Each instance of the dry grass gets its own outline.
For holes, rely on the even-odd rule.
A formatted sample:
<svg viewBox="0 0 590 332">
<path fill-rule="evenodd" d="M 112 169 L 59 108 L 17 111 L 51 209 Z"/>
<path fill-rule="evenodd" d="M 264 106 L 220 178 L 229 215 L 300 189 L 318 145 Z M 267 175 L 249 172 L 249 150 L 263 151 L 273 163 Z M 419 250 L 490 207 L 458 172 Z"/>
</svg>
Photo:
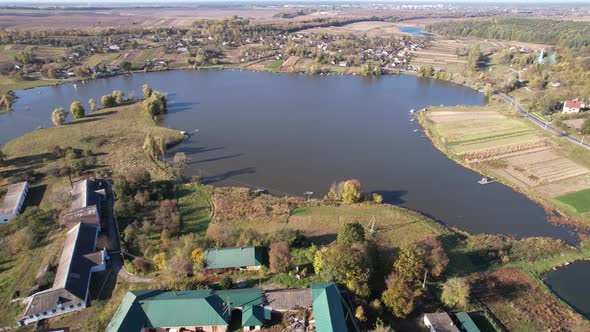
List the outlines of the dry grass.
<svg viewBox="0 0 590 332">
<path fill-rule="evenodd" d="M 524 273 L 515 269 L 504 269 L 493 272 L 480 274 L 469 278 L 473 287 L 473 294 L 486 304 L 490 309 L 510 331 L 587 331 L 590 327 L 589 323 L 580 315 L 572 311 L 546 292 L 533 280 Z"/>
</svg>

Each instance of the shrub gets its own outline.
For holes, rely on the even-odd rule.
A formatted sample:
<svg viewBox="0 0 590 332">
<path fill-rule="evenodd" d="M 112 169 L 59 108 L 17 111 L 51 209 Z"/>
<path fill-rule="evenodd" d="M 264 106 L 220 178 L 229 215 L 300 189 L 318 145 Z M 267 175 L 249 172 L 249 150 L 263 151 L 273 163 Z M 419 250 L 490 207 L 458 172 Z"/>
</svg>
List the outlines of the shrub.
<svg viewBox="0 0 590 332">
<path fill-rule="evenodd" d="M 365 239 L 365 231 L 363 226 L 358 222 L 354 222 L 352 223 L 348 223 L 343 226 L 338 232 L 337 241 L 342 244 L 351 245 L 358 242 L 363 242 Z"/>
<path fill-rule="evenodd" d="M 67 118 L 68 114 L 63 108 L 57 108 L 52 112 L 51 119 L 52 123 L 56 126 L 59 126 L 64 124 Z"/>
<path fill-rule="evenodd" d="M 234 281 L 232 277 L 228 275 L 227 275 L 222 278 L 223 279 L 219 282 L 219 286 L 223 289 L 231 289 L 233 286 L 234 285 Z"/>
<path fill-rule="evenodd" d="M 420 292 L 415 286 L 407 282 L 405 278 L 398 274 L 394 273 L 389 276 L 387 289 L 382 294 L 382 299 L 383 303 L 391 312 L 395 317 L 404 318 L 414 310 L 416 299 Z"/>
<path fill-rule="evenodd" d="M 102 104 L 104 108 L 108 108 L 116 106 L 116 98 L 112 95 L 105 95 L 101 97 L 101 104 Z"/>
<path fill-rule="evenodd" d="M 78 119 L 84 116 L 85 114 L 85 110 L 81 102 L 79 101 L 75 101 L 71 103 L 70 108 L 70 112 L 73 115 L 74 119 Z"/>
<path fill-rule="evenodd" d="M 279 272 L 283 273 L 288 272 L 291 264 L 291 255 L 290 251 L 289 246 L 286 242 L 277 242 L 279 243 L 274 243 L 270 246 L 269 257 L 270 266 L 271 270 L 275 272 Z"/>
<path fill-rule="evenodd" d="M 443 290 L 441 296 L 441 301 L 447 306 L 451 308 L 459 307 L 461 309 L 465 309 L 468 303 L 471 289 L 470 286 L 466 280 L 462 278 L 450 278 L 445 282 L 443 286 Z"/>
</svg>

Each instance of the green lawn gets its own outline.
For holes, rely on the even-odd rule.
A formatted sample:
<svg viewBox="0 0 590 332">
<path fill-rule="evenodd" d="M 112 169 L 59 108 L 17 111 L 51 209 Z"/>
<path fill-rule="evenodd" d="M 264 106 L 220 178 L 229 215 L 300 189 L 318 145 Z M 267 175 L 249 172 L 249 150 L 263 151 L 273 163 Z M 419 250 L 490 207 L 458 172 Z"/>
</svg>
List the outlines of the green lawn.
<svg viewBox="0 0 590 332">
<path fill-rule="evenodd" d="M 270 69 L 279 69 L 284 62 L 284 60 L 277 60 L 268 65 L 266 67 Z"/>
<path fill-rule="evenodd" d="M 186 184 L 178 191 L 179 199 L 179 206 L 182 222 L 182 227 L 181 234 L 196 233 L 203 236 L 205 235 L 210 221 L 211 221 L 211 211 L 209 201 L 209 195 L 205 186 Z"/>
<path fill-rule="evenodd" d="M 557 197 L 558 200 L 575 208 L 579 213 L 583 213 L 590 212 L 590 189 L 585 190 Z"/>
</svg>

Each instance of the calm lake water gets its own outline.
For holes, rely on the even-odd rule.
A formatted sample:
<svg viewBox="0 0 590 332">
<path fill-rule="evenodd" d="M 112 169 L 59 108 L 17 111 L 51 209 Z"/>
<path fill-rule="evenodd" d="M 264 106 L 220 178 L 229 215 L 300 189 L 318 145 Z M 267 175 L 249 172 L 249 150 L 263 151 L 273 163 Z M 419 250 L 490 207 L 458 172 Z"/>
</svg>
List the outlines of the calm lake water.
<svg viewBox="0 0 590 332">
<path fill-rule="evenodd" d="M 217 185 L 246 185 L 267 189 L 276 195 L 301 195 L 308 190 L 314 192 L 313 197 L 322 197 L 333 182 L 350 178 L 358 178 L 367 192 L 380 192 L 387 202 L 410 208 L 471 233 L 498 233 L 518 236 L 547 236 L 576 243 L 577 237 L 572 229 L 548 224 L 544 210 L 524 196 L 498 183 L 482 186 L 477 183 L 481 176 L 456 164 L 434 148 L 421 131 L 417 122 L 411 122 L 410 109 L 417 110 L 429 105 L 483 104 L 485 100 L 481 94 L 459 85 L 409 76 L 389 76 L 371 79 L 348 76 L 312 76 L 230 71 L 172 71 L 159 73 L 136 74 L 86 82 L 75 87 L 71 84 L 20 91 L 12 113 L 0 116 L 0 144 L 40 126 L 49 126 L 50 113 L 56 107 L 67 108 L 71 101 L 95 99 L 113 90 L 141 93 L 141 86 L 148 82 L 153 88 L 169 93 L 169 112 L 161 125 L 196 133 L 169 153 L 185 152 L 193 159 L 187 175 L 202 175 L 205 182 Z"/>
<path fill-rule="evenodd" d="M 413 35 L 429 37 L 430 36 L 434 36 L 431 34 L 423 31 L 423 28 L 419 27 L 400 27 L 399 30 L 403 33 L 407 33 Z"/>
<path fill-rule="evenodd" d="M 586 317 L 590 319 L 590 285 L 588 285 L 588 276 L 590 276 L 590 261 L 579 261 L 557 270 L 548 272 L 545 277 L 545 282 L 551 289 L 555 293 L 577 311 Z"/>
</svg>

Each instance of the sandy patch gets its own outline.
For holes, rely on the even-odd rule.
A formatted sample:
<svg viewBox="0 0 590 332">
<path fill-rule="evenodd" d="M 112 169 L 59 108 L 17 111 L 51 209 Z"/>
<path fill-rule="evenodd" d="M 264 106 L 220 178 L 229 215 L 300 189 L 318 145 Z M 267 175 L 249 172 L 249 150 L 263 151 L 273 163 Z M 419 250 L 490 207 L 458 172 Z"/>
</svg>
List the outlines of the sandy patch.
<svg viewBox="0 0 590 332">
<path fill-rule="evenodd" d="M 577 130 L 580 130 L 585 119 L 570 119 L 572 120 L 568 120 L 562 121 L 568 126 Z"/>
</svg>

